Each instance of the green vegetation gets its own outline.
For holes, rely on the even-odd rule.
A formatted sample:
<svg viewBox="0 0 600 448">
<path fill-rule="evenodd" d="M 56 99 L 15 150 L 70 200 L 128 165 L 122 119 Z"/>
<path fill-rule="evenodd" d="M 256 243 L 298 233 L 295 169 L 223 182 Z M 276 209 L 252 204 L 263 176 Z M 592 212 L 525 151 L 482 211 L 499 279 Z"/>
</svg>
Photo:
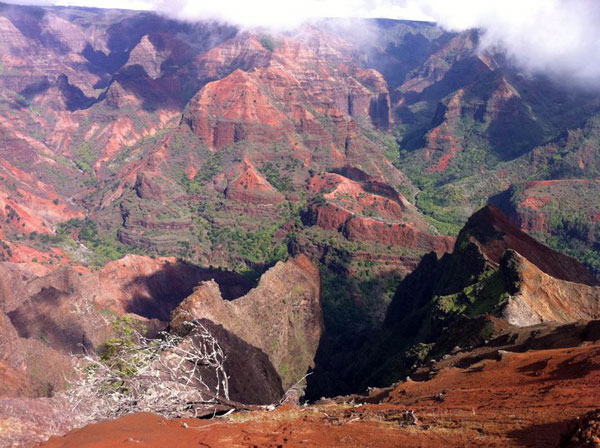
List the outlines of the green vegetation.
<svg viewBox="0 0 600 448">
<path fill-rule="evenodd" d="M 124 316 L 117 318 L 112 322 L 113 332 L 113 336 L 107 340 L 99 349 L 100 359 L 106 360 L 114 357 L 125 348 L 132 348 L 135 344 L 134 337 L 137 332 L 143 334 L 147 331 L 147 327 L 142 323 L 131 316 Z M 114 314 L 109 312 L 108 312 L 108 314 Z"/>
<path fill-rule="evenodd" d="M 183 175 L 181 182 L 184 189 L 188 194 L 193 195 L 199 195 L 202 191 L 202 185 L 198 182 L 197 177 L 190 179 L 187 175 Z"/>
<path fill-rule="evenodd" d="M 259 35 L 259 40 L 264 49 L 270 52 L 274 52 L 278 44 L 274 38 L 270 35 L 264 34 L 260 36 Z"/>
<path fill-rule="evenodd" d="M 416 362 L 423 363 L 428 357 L 435 345 L 436 344 L 430 343 L 426 343 L 420 342 L 410 347 L 406 352 L 406 356 L 407 358 Z"/>
<path fill-rule="evenodd" d="M 281 192 L 291 192 L 295 190 L 295 188 L 290 178 L 293 167 L 289 162 L 284 169 L 284 174 L 282 174 L 280 168 L 279 170 L 277 166 L 270 162 L 268 162 L 262 167 L 261 171 L 264 176 L 268 182 Z"/>
<path fill-rule="evenodd" d="M 383 321 L 387 308 L 391 301 L 402 278 L 397 273 L 391 272 L 384 274 L 377 273 L 373 262 L 366 262 L 354 267 L 357 271 L 354 275 L 349 275 L 343 271 L 351 267 L 352 261 L 350 253 L 339 249 L 333 249 L 328 252 L 327 257 L 320 266 L 324 320 L 327 331 L 334 335 L 344 334 L 346 332 L 377 328 Z"/>
<path fill-rule="evenodd" d="M 273 244 L 273 239 L 274 233 L 279 229 L 279 223 L 268 227 L 262 227 L 256 230 L 249 230 L 237 227 L 233 228 L 227 227 L 219 227 L 221 228 L 210 227 L 208 235 L 213 248 L 222 245 L 226 245 L 230 253 L 254 263 L 265 263 L 269 264 L 287 258 L 287 249 L 285 244 Z"/>
<path fill-rule="evenodd" d="M 205 160 L 203 165 L 201 169 L 194 179 L 194 182 L 201 184 L 203 184 L 213 179 L 215 176 L 223 171 L 223 157 L 222 152 L 216 152 L 216 153 L 209 155 Z"/>
<path fill-rule="evenodd" d="M 590 268 L 596 275 L 600 275 L 600 222 L 596 219 L 600 214 L 600 205 L 597 200 L 600 189 L 600 184 L 593 179 L 588 182 L 574 181 L 567 181 L 548 184 L 540 184 L 527 189 L 525 184 L 517 184 L 510 189 L 510 206 L 520 214 L 526 222 L 543 222 L 543 227 L 533 232 L 534 237 L 556 250 L 576 258 Z M 538 210 L 533 210 L 526 206 L 519 206 L 528 198 L 544 198 Z"/>
<path fill-rule="evenodd" d="M 85 220 L 71 219 L 58 225 L 55 234 L 44 234 L 33 232 L 28 235 L 29 242 L 40 244 L 42 248 L 50 246 L 59 246 L 69 250 L 76 250 L 76 241 L 82 242 L 93 254 L 93 259 L 89 262 L 94 266 L 101 267 L 108 261 L 115 260 L 122 257 L 129 251 L 117 242 L 116 239 L 100 232 L 97 225 L 93 220 L 86 218 Z"/>
<path fill-rule="evenodd" d="M 147 327 L 130 316 L 123 316 L 113 321 L 113 328 L 114 336 L 108 339 L 99 349 L 100 360 L 111 367 L 112 370 L 120 373 L 121 378 L 132 377 L 138 373 L 136 367 L 139 363 L 135 356 L 124 356 L 124 354 L 132 352 L 138 345 L 138 334 L 146 334 Z M 124 387 L 125 383 L 121 380 L 116 380 L 116 382 L 111 384 L 114 387 Z M 141 352 L 138 356 L 142 356 Z"/>
<path fill-rule="evenodd" d="M 573 257 L 577 259 L 589 267 L 596 275 L 600 275 L 600 224 L 592 217 L 584 215 L 582 212 L 560 210 L 555 205 L 548 210 L 548 218 L 549 234 L 536 234 L 536 236 L 553 248 Z"/>
<path fill-rule="evenodd" d="M 450 295 L 434 297 L 435 309 L 443 316 L 451 316 L 460 315 L 472 317 L 478 316 L 484 314 L 496 314 L 508 300 L 509 296 L 505 282 L 503 273 L 500 271 L 486 271 L 480 277 L 478 281 L 468 286 L 461 291 Z"/>
<path fill-rule="evenodd" d="M 90 143 L 86 141 L 84 142 L 73 151 L 74 162 L 78 169 L 82 171 L 87 174 L 93 175 L 94 172 L 92 167 L 95 161 L 95 156 L 92 151 Z"/>
</svg>

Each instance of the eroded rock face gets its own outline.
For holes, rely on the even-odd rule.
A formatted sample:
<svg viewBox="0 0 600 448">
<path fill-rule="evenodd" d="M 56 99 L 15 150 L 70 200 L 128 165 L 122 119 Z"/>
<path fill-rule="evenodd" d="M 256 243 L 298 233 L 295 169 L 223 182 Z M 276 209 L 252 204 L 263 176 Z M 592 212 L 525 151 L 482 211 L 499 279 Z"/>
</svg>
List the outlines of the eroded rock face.
<svg viewBox="0 0 600 448">
<path fill-rule="evenodd" d="M 337 152 L 337 157 L 343 158 L 353 141 L 360 138 L 355 120 L 366 119 L 376 126 L 387 130 L 391 122 L 390 98 L 386 80 L 374 70 L 347 69 L 316 52 L 317 48 L 283 37 L 271 51 L 267 51 L 256 35 L 242 33 L 209 52 L 200 59 L 216 72 L 230 72 L 228 76 L 208 84 L 195 95 L 186 108 L 183 120 L 212 148 L 217 149 L 245 140 L 263 143 L 287 141 L 293 133 L 304 134 L 309 146 L 333 147 Z M 329 72 L 336 72 L 336 77 L 330 76 Z M 324 126 L 322 116 L 329 123 Z"/>
<path fill-rule="evenodd" d="M 383 245 L 414 249 L 424 252 L 431 251 L 441 254 L 452 251 L 455 239 L 450 237 L 434 235 L 424 218 L 406 198 L 388 185 L 375 179 L 358 169 L 346 166 L 334 173 L 327 173 L 314 176 L 310 182 L 310 189 L 315 193 L 321 193 L 325 201 L 313 203 L 304 215 L 305 224 L 316 225 L 327 230 L 336 230 L 352 241 L 372 241 Z"/>
<path fill-rule="evenodd" d="M 454 238 L 450 237 L 435 236 L 418 230 L 414 226 L 409 223 L 385 223 L 372 218 L 359 217 L 351 219 L 347 222 L 343 230 L 344 235 L 350 240 L 363 241 L 375 241 L 384 244 L 419 249 L 427 251 L 433 251 L 439 254 L 443 254 L 449 252 L 452 248 L 454 244 Z"/>
<path fill-rule="evenodd" d="M 0 389 L 0 396 L 17 397 L 42 397 L 51 395 L 55 389 L 63 387 L 65 383 L 65 375 L 71 368 L 69 356 L 62 352 L 51 347 L 44 342 L 36 339 L 20 337 L 19 333 L 7 315 L 0 312 L 0 335 L 1 339 L 0 346 L 0 381 L 3 385 Z"/>
<path fill-rule="evenodd" d="M 596 319 L 600 310 L 600 291 L 597 280 L 586 268 L 575 260 L 552 250 L 518 229 L 496 206 L 486 206 L 471 217 L 459 235 L 454 252 L 439 260 L 431 254 L 423 258 L 419 267 L 401 284 L 396 298 L 388 310 L 387 321 L 392 325 L 423 306 L 429 306 L 433 302 L 439 313 L 493 313 L 502 316 L 512 324 L 524 326 L 550 321 L 565 323 L 581 319 Z"/>
<path fill-rule="evenodd" d="M 323 329 L 320 293 L 320 279 L 318 270 L 305 256 L 301 255 L 286 262 L 280 262 L 263 275 L 257 287 L 241 298 L 231 301 L 223 300 L 217 284 L 213 281 L 201 283 L 190 297 L 184 300 L 172 314 L 171 327 L 176 330 L 186 321 L 197 319 L 207 319 L 222 326 L 251 345 L 265 352 L 282 379 L 283 388 L 287 389 L 303 377 L 314 364 L 314 359 Z"/>
<path fill-rule="evenodd" d="M 224 191 L 226 198 L 236 201 L 253 204 L 276 204 L 284 201 L 284 196 L 279 192 L 261 175 L 250 161 L 247 159 L 227 172 L 224 177 L 228 178 L 227 185 Z"/>
<path fill-rule="evenodd" d="M 284 393 L 280 377 L 268 357 L 264 352 L 248 343 L 232 332 L 227 330 L 223 326 L 206 319 L 194 321 L 207 330 L 218 343 L 225 357 L 224 370 L 228 378 L 228 385 L 229 399 L 238 403 L 260 405 L 271 404 L 279 402 Z M 215 374 L 214 368 L 200 367 L 202 382 L 194 381 L 194 385 L 204 397 L 214 397 L 220 390 L 219 397 L 224 398 L 221 384 L 222 378 Z M 192 330 L 179 345 L 180 348 L 189 349 L 189 345 L 200 339 L 198 330 Z M 177 364 L 180 360 L 176 357 L 170 360 L 171 365 Z M 179 332 L 185 331 L 185 327 L 178 327 Z"/>
<path fill-rule="evenodd" d="M 467 241 L 475 243 L 489 260 L 498 264 L 502 256 L 507 249 L 511 249 L 517 252 L 547 274 L 558 279 L 594 286 L 600 285 L 600 283 L 589 270 L 576 260 L 553 250 L 539 242 L 515 226 L 501 210 L 496 205 L 488 205 L 473 215 L 469 220 L 459 235 L 457 245 Z"/>
<path fill-rule="evenodd" d="M 70 355 L 86 349 L 93 352 L 112 332 L 112 322 L 116 317 L 128 314 L 143 320 L 151 333 L 165 327 L 171 312 L 193 289 L 200 281 L 214 279 L 224 298 L 229 299 L 241 296 L 249 290 L 251 284 L 236 274 L 203 268 L 179 262 L 173 258 L 155 259 L 143 256 L 129 255 L 121 259 L 107 264 L 101 271 L 83 272 L 68 266 L 49 272 L 36 265 L 0 263 L 0 362 L 6 364 L 7 379 L 13 377 L 15 373 L 20 373 L 27 388 L 27 395 L 45 395 L 64 386 L 65 378 L 63 373 L 71 371 Z"/>
<path fill-rule="evenodd" d="M 544 322 L 567 322 L 600 318 L 600 287 L 596 287 L 557 279 L 543 272 L 532 263 L 514 251 L 508 250 L 502 259 L 502 270 L 515 274 L 515 281 L 516 291 L 511 291 L 511 297 L 502 312 L 502 316 L 511 324 L 519 326 L 529 326 Z"/>
<path fill-rule="evenodd" d="M 123 68 L 126 68 L 130 66 L 138 65 L 142 67 L 148 76 L 152 79 L 157 79 L 161 73 L 161 65 L 167 59 L 168 55 L 158 49 L 152 41 L 153 38 L 156 39 L 161 37 L 159 36 L 144 35 L 135 48 L 130 52 L 128 61 Z"/>
<path fill-rule="evenodd" d="M 250 289 L 251 283 L 239 275 L 226 271 L 203 268 L 167 257 L 156 259 L 144 256 L 128 255 L 121 259 L 107 264 L 98 274 L 101 290 L 106 292 L 97 297 L 96 301 L 120 314 L 128 312 L 149 318 L 154 318 L 164 321 L 168 321 L 172 310 L 186 297 L 192 293 L 193 289 L 199 282 L 212 279 L 216 282 L 221 293 L 225 299 L 230 300 L 243 295 Z"/>
</svg>

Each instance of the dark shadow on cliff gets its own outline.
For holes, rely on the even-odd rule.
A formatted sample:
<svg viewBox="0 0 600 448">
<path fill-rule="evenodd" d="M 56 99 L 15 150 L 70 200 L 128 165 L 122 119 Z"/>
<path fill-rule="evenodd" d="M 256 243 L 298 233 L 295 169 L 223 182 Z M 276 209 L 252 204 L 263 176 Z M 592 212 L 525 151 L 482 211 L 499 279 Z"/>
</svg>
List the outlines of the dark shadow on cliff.
<svg viewBox="0 0 600 448">
<path fill-rule="evenodd" d="M 52 286 L 43 288 L 36 294 L 22 303 L 16 310 L 6 313 L 20 337 L 36 339 L 64 353 L 80 353 L 84 350 L 92 349 L 93 345 L 90 341 L 85 330 L 79 321 L 80 317 L 72 313 L 54 312 L 64 306 L 64 302 L 72 298 L 71 293 L 59 290 Z"/>
<path fill-rule="evenodd" d="M 284 393 L 280 376 L 265 353 L 258 348 L 248 343 L 232 332 L 227 330 L 223 326 L 208 319 L 201 319 L 196 322 L 207 330 L 218 342 L 224 354 L 224 369 L 228 377 L 229 399 L 234 402 L 256 405 L 265 405 L 278 403 Z M 215 376 L 213 367 L 199 367 L 203 384 L 194 384 L 200 391 L 207 387 L 211 391 L 216 391 L 220 388 L 219 379 Z M 196 330 L 186 335 L 184 329 L 177 329 L 177 333 L 199 345 L 202 339 Z"/>
<path fill-rule="evenodd" d="M 126 311 L 145 317 L 168 321 L 171 313 L 185 298 L 192 294 L 194 287 L 203 281 L 214 280 L 218 285 L 224 300 L 233 300 L 244 295 L 255 286 L 251 281 L 235 273 L 223 270 L 206 268 L 183 262 L 172 263 L 164 266 L 161 270 L 149 276 L 141 276 L 129 282 L 128 287 L 134 290 L 147 292 L 147 294 L 138 293 L 131 298 L 126 306 Z"/>
<path fill-rule="evenodd" d="M 419 355 L 415 349 L 421 344 L 431 344 L 438 341 L 445 325 L 451 322 L 439 322 L 434 315 L 432 297 L 438 293 L 453 293 L 463 288 L 472 271 L 476 271 L 478 267 L 478 260 L 469 255 L 461 263 L 453 262 L 451 256 L 446 255 L 440 261 L 434 252 L 424 256 L 415 270 L 401 281 L 395 290 L 394 297 L 384 313 L 385 319 L 379 324 L 357 331 L 348 331 L 336 334 L 328 333 L 322 343 L 317 356 L 317 367 L 314 374 L 309 377 L 308 399 L 313 400 L 320 397 L 363 392 L 368 387 L 388 386 L 408 374 Z M 469 268 L 469 263 L 477 265 Z"/>
<path fill-rule="evenodd" d="M 392 273 L 376 275 L 364 280 L 352 274 L 349 266 L 350 260 L 343 251 L 331 250 L 321 259 L 321 281 L 323 301 L 323 313 L 325 328 L 315 358 L 315 367 L 307 378 L 305 397 L 308 401 L 313 401 L 325 396 L 334 396 L 360 392 L 359 387 L 364 381 L 364 373 L 354 369 L 357 363 L 356 356 L 363 352 L 370 342 L 377 339 L 388 307 L 390 290 L 394 291 L 400 279 L 399 275 Z"/>
</svg>

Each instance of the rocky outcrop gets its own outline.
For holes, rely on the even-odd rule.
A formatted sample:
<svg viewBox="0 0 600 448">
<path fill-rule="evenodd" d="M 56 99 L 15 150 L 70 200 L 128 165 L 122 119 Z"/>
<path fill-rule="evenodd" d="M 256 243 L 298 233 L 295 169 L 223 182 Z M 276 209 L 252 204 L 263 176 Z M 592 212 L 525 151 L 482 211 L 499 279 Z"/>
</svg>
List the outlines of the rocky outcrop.
<svg viewBox="0 0 600 448">
<path fill-rule="evenodd" d="M 570 425 L 568 429 L 561 439 L 559 446 L 561 448 L 593 448 L 600 445 L 600 408 L 587 413 L 581 417 L 577 417 Z"/>
<path fill-rule="evenodd" d="M 426 61 L 417 69 L 408 74 L 405 81 L 399 89 L 405 92 L 415 92 L 420 93 L 444 79 L 444 78 L 456 63 L 471 56 L 477 45 L 478 36 L 476 30 L 471 32 L 459 34 L 446 42 L 439 50 L 430 55 Z"/>
<path fill-rule="evenodd" d="M 513 250 L 507 250 L 502 260 L 502 268 L 505 276 L 512 279 L 511 296 L 507 303 L 502 311 L 502 317 L 511 324 L 519 326 L 529 326 L 544 322 L 570 322 L 578 320 L 600 319 L 600 288 L 557 279 L 543 272 L 533 264 Z"/>
<path fill-rule="evenodd" d="M 227 199 L 253 204 L 275 204 L 283 202 L 285 197 L 278 191 L 260 174 L 249 160 L 245 159 L 242 163 L 232 168 L 224 177 L 229 179 L 225 188 L 224 193 Z"/>
<path fill-rule="evenodd" d="M 473 215 L 460 233 L 453 253 L 445 256 L 440 260 L 432 255 L 426 256 L 414 273 L 407 277 L 400 286 L 396 298 L 388 311 L 387 321 L 392 325 L 422 307 L 432 305 L 443 315 L 460 313 L 473 314 L 492 313 L 505 316 L 510 322 L 521 325 L 531 325 L 544 321 L 570 322 L 575 320 L 597 318 L 599 310 L 598 283 L 592 274 L 580 263 L 543 245 L 517 228 L 496 206 L 489 205 Z"/>
<path fill-rule="evenodd" d="M 429 169 L 430 172 L 437 172 L 446 170 L 451 160 L 455 158 L 462 149 L 462 143 L 454 131 L 454 127 L 461 117 L 462 109 L 462 101 L 465 91 L 459 89 L 448 102 L 447 106 L 442 106 L 438 109 L 438 113 L 443 112 L 443 122 L 427 133 L 426 139 L 425 158 L 429 161 L 433 162 Z"/>
<path fill-rule="evenodd" d="M 130 255 L 109 263 L 101 271 L 85 272 L 67 266 L 49 272 L 33 264 L 28 268 L 23 264 L 0 263 L 0 331 L 1 339 L 0 362 L 4 362 L 9 368 L 6 372 L 11 377 L 14 368 L 23 373 L 23 378 L 34 385 L 30 394 L 46 394 L 65 385 L 64 373 L 70 370 L 69 356 L 85 349 L 93 351 L 111 334 L 113 319 L 128 313 L 144 322 L 152 334 L 165 326 L 171 312 L 193 289 L 200 281 L 214 279 L 220 294 L 227 299 L 233 299 L 247 293 L 251 286 L 249 282 L 238 275 L 224 271 L 203 268 L 180 262 L 173 258 L 153 259 L 149 257 Z M 39 368 L 46 363 L 48 368 Z"/>
<path fill-rule="evenodd" d="M 166 54 L 156 47 L 152 41 L 153 36 L 149 35 L 145 35 L 130 53 L 127 63 L 124 66 L 124 70 L 128 67 L 138 65 L 142 67 L 148 76 L 152 79 L 157 79 L 161 74 L 161 65 L 167 58 L 169 54 Z"/>
<path fill-rule="evenodd" d="M 266 354 L 258 348 L 248 343 L 232 332 L 206 318 L 194 321 L 208 332 L 216 341 L 223 352 L 224 358 L 223 368 L 227 378 L 229 400 L 239 403 L 257 405 L 266 405 L 278 403 L 284 394 L 280 377 Z M 191 384 L 202 395 L 211 397 L 217 395 L 222 399 L 227 398 L 222 395 L 223 388 L 221 383 L 222 379 L 212 367 L 201 367 L 196 377 L 201 377 L 202 381 L 194 379 Z M 179 326 L 176 330 L 184 339 L 179 343 L 178 347 L 183 350 L 189 350 L 194 344 L 199 347 L 203 342 L 203 336 L 198 329 L 194 329 L 190 332 L 183 326 Z M 163 361 L 172 368 L 182 360 L 167 353 L 162 355 Z"/>
<path fill-rule="evenodd" d="M 507 249 L 511 249 L 517 252 L 545 273 L 558 279 L 597 287 L 600 283 L 589 270 L 576 260 L 551 249 L 519 229 L 508 218 L 496 205 L 489 205 L 476 213 L 470 218 L 458 237 L 457 246 L 463 245 L 469 242 L 476 244 L 486 258 L 498 265 L 502 256 Z"/>
<path fill-rule="evenodd" d="M 451 251 L 455 240 L 451 237 L 432 235 L 430 227 L 415 207 L 392 187 L 375 179 L 358 169 L 347 166 L 334 173 L 327 173 L 315 176 L 311 179 L 310 188 L 313 192 L 322 194 L 323 200 L 318 200 L 311 204 L 304 214 L 303 219 L 306 224 L 315 225 L 327 230 L 337 230 L 350 241 L 371 241 L 384 245 L 419 250 L 421 253 L 431 251 L 441 254 Z"/>
<path fill-rule="evenodd" d="M 290 132 L 294 129 L 287 122 L 287 117 L 273 105 L 267 94 L 262 92 L 261 84 L 254 73 L 250 74 L 240 70 L 237 70 L 222 80 L 211 83 L 204 87 L 188 104 L 184 118 L 194 132 L 202 138 L 210 148 L 219 148 L 230 145 L 245 139 L 266 143 L 267 139 L 274 137 L 281 138 L 281 134 L 275 136 L 272 129 L 287 124 L 287 129 L 280 130 Z"/>
<path fill-rule="evenodd" d="M 104 293 L 96 296 L 95 300 L 100 306 L 105 306 L 119 314 L 132 313 L 149 318 L 155 318 L 168 322 L 172 310 L 185 298 L 191 294 L 194 287 L 203 281 L 212 280 L 216 282 L 220 292 L 226 300 L 231 300 L 247 293 L 251 287 L 251 283 L 240 275 L 224 270 L 205 268 L 179 261 L 174 258 L 162 258 L 156 259 L 144 256 L 128 255 L 121 259 L 109 263 L 97 274 L 100 287 Z"/>
<path fill-rule="evenodd" d="M 105 96 L 105 102 L 108 107 L 115 109 L 122 109 L 130 107 L 141 107 L 142 104 L 139 98 L 131 92 L 127 91 L 119 81 L 114 81 L 107 90 Z"/>
<path fill-rule="evenodd" d="M 388 310 L 386 321 L 391 327 L 421 309 L 433 306 L 433 312 L 442 322 L 452 316 L 464 315 L 473 316 L 489 313 L 504 317 L 509 323 L 525 326 L 550 321 L 566 323 L 577 320 L 598 318 L 600 310 L 600 290 L 593 275 L 581 264 L 543 245 L 521 231 L 495 206 L 487 206 L 472 216 L 459 235 L 454 252 L 439 259 L 431 254 L 425 257 L 417 269 L 401 283 L 395 299 Z"/>
<path fill-rule="evenodd" d="M 387 129 L 391 122 L 390 101 L 386 83 L 382 76 L 373 70 L 358 71 L 357 78 L 372 89 L 373 93 L 353 77 L 349 70 L 341 71 L 337 68 L 329 67 L 327 59 L 319 59 L 312 49 L 296 41 L 282 37 L 271 53 L 267 52 L 257 36 L 242 34 L 208 53 L 204 60 L 210 55 L 227 67 L 232 59 L 237 62 L 229 75 L 207 85 L 195 95 L 186 108 L 183 119 L 197 135 L 201 136 L 209 148 L 218 149 L 245 140 L 261 143 L 276 141 L 288 143 L 291 134 L 305 135 L 305 139 L 310 146 L 328 148 L 332 145 L 343 154 L 359 136 L 355 120 L 367 119 L 376 126 Z M 338 70 L 338 77 L 328 76 L 328 70 Z M 242 61 L 253 61 L 252 69 L 245 67 Z M 238 59 L 231 58 L 234 53 Z"/>
<path fill-rule="evenodd" d="M 362 180 L 356 181 L 342 175 L 334 173 L 326 173 L 311 178 L 310 189 L 315 193 L 322 193 L 324 199 L 353 215 L 373 215 L 388 221 L 396 221 L 403 220 L 406 215 L 411 216 L 410 203 L 392 188 L 382 182 L 375 181 L 365 174 Z M 421 220 L 418 224 L 423 224 Z"/>
<path fill-rule="evenodd" d="M 358 217 L 347 221 L 343 229 L 343 234 L 347 239 L 357 241 L 373 241 L 382 244 L 422 250 L 425 251 L 433 251 L 439 254 L 443 254 L 451 251 L 454 245 L 454 238 L 443 236 L 434 236 L 430 234 L 422 232 L 409 223 L 386 223 L 372 218 Z"/>
<path fill-rule="evenodd" d="M 305 256 L 301 255 L 286 262 L 279 262 L 262 276 L 258 285 L 244 296 L 232 301 L 223 300 L 217 284 L 213 281 L 201 283 L 195 290 L 193 294 L 184 300 L 172 314 L 171 326 L 176 332 L 187 320 L 206 319 L 217 324 L 268 355 L 271 362 L 281 377 L 283 386 L 286 390 L 303 377 L 314 364 L 314 359 L 323 329 L 320 293 L 320 279 L 318 270 Z"/>
</svg>

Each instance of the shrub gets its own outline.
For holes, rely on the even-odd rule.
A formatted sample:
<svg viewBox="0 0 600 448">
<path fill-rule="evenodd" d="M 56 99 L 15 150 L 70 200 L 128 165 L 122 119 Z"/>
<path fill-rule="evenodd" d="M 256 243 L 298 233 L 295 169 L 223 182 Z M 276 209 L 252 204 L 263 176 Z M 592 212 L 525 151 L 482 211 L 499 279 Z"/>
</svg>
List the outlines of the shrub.
<svg viewBox="0 0 600 448">
<path fill-rule="evenodd" d="M 114 322 L 115 336 L 106 342 L 99 357 L 86 352 L 79 358 L 75 368 L 78 378 L 70 383 L 65 395 L 74 408 L 78 426 L 109 419 L 114 419 L 126 414 L 138 412 L 154 412 L 169 418 L 180 417 L 195 417 L 198 409 L 215 403 L 222 399 L 229 400 L 228 377 L 224 369 L 225 356 L 218 342 L 202 324 L 195 322 L 187 322 L 183 325 L 190 331 L 186 337 L 164 332 L 156 339 L 150 339 L 143 335 L 144 327 L 130 317 L 124 317 Z M 214 376 L 213 388 L 207 386 L 207 375 Z"/>
</svg>

